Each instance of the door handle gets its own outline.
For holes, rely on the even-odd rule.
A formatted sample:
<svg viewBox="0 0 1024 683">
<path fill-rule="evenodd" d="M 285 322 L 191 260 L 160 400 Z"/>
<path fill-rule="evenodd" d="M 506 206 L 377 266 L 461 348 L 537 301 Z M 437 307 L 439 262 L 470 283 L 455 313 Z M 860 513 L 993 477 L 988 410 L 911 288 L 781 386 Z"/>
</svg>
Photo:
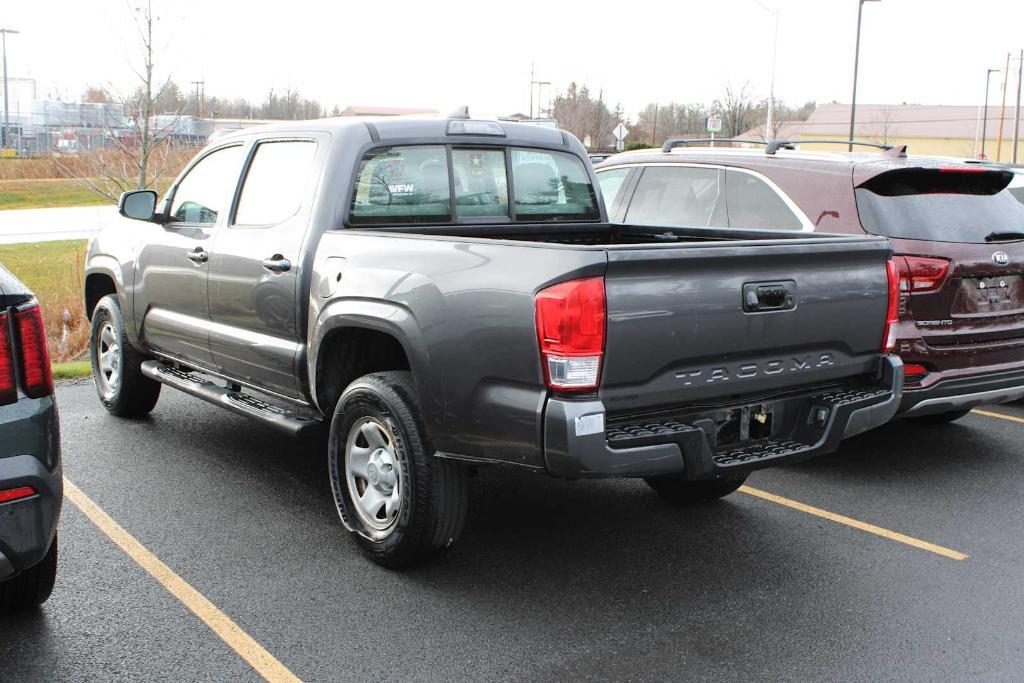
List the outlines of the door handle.
<svg viewBox="0 0 1024 683">
<path fill-rule="evenodd" d="M 210 255 L 200 247 L 197 247 L 193 250 L 185 254 L 187 258 L 197 264 L 207 263 Z"/>
<path fill-rule="evenodd" d="M 263 260 L 262 264 L 264 268 L 273 272 L 281 273 L 289 271 L 291 268 L 291 262 L 280 254 L 275 254 L 274 256 Z"/>
</svg>

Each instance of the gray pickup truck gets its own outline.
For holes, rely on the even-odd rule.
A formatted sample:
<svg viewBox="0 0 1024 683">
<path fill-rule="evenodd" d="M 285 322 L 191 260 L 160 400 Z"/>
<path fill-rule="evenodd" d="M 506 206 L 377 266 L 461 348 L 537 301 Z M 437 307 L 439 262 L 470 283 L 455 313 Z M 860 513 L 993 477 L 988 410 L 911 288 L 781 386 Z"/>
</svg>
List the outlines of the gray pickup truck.
<svg viewBox="0 0 1024 683">
<path fill-rule="evenodd" d="M 91 316 L 94 375 L 102 403 L 115 415 L 138 418 L 152 410 L 164 384 L 297 436 L 327 431 L 329 476 L 341 521 L 372 560 L 393 567 L 436 553 L 457 539 L 467 514 L 467 469 L 497 462 L 566 477 L 643 477 L 661 496 L 680 502 L 717 498 L 736 490 L 750 471 L 834 450 L 842 439 L 887 422 L 897 408 L 903 373 L 899 359 L 888 353 L 897 286 L 886 239 L 805 233 L 668 228 L 609 224 L 584 147 L 573 136 L 558 130 L 455 116 L 451 118 L 341 119 L 281 124 L 230 133 L 210 142 L 174 183 L 160 206 L 153 191 L 128 192 L 120 199 L 123 221 L 100 232 L 89 248 L 83 296 Z"/>
</svg>

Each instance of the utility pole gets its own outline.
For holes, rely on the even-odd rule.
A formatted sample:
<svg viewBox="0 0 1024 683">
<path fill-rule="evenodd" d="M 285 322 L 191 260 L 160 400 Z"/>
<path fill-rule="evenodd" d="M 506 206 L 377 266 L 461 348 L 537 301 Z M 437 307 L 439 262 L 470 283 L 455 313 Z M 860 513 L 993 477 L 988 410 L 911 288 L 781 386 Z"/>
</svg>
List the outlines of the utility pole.
<svg viewBox="0 0 1024 683">
<path fill-rule="evenodd" d="M 1008 82 L 1011 54 L 1008 52 L 1004 74 L 1004 82 L 1002 90 L 1002 95 L 1000 113 L 998 139 L 997 144 L 996 161 L 1001 161 L 1001 145 L 1003 137 L 1003 131 L 1005 115 L 1005 108 L 1006 94 Z"/>
<path fill-rule="evenodd" d="M 659 105 L 657 102 L 655 105 L 653 126 L 652 129 L 651 144 L 653 147 L 656 143 L 656 134 L 657 130 L 658 116 Z"/>
<path fill-rule="evenodd" d="M 0 138 L 0 148 L 8 148 L 8 143 L 10 124 L 9 118 L 7 65 L 6 54 L 6 34 L 18 34 L 20 31 L 4 28 L 0 28 L 0 41 L 2 41 L 3 82 L 4 98 L 4 119 L 2 135 Z"/>
<path fill-rule="evenodd" d="M 203 118 L 203 114 L 205 93 L 205 81 L 201 80 L 191 82 L 191 84 L 195 86 L 196 91 L 197 118 Z"/>
<path fill-rule="evenodd" d="M 543 86 L 549 86 L 552 84 L 548 81 L 538 81 L 534 79 L 534 72 L 533 63 L 531 63 L 530 98 L 530 118 L 534 119 L 534 108 L 533 104 L 534 94 L 534 88 L 537 92 L 538 107 L 537 112 L 538 116 L 543 115 L 543 109 L 542 90 Z M 549 102 L 550 100 L 550 90 L 549 92 Z"/>
<path fill-rule="evenodd" d="M 1012 163 L 1017 163 L 1018 146 L 1019 142 L 1020 118 L 1022 75 L 1024 72 L 1024 49 L 1022 49 L 1018 61 L 1018 78 L 1017 95 L 1015 111 L 1013 139 L 1012 152 Z"/>
<path fill-rule="evenodd" d="M 530 99 L 529 118 L 532 119 L 534 118 L 533 113 L 533 103 L 534 81 L 534 64 L 535 63 L 531 62 L 530 81 Z"/>
<path fill-rule="evenodd" d="M 986 157 L 985 152 L 985 148 L 987 129 L 988 98 L 990 78 L 991 74 L 1000 70 L 988 68 L 987 70 L 986 77 L 985 96 L 983 108 L 982 123 L 981 150 L 980 159 L 984 160 Z"/>
</svg>

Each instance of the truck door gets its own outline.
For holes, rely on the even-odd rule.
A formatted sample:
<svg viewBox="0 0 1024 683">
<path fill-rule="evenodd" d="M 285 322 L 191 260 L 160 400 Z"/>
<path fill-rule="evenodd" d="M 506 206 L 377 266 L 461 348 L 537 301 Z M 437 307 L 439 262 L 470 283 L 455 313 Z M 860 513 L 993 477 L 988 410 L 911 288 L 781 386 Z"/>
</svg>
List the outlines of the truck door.
<svg viewBox="0 0 1024 683">
<path fill-rule="evenodd" d="M 243 145 L 238 144 L 215 149 L 196 160 L 169 194 L 169 204 L 164 208 L 171 221 L 162 225 L 147 226 L 148 233 L 141 238 L 133 302 L 135 318 L 142 338 L 151 349 L 201 368 L 214 368 L 208 337 L 209 315 L 207 283 L 212 238 L 215 232 L 225 220 L 242 166 Z"/>
<path fill-rule="evenodd" d="M 250 155 L 234 214 L 216 238 L 210 265 L 210 343 L 214 362 L 222 375 L 273 393 L 292 398 L 300 397 L 296 367 L 304 333 L 306 301 L 302 300 L 301 283 L 305 281 L 303 247 L 317 176 L 312 171 L 318 148 L 327 147 L 314 139 L 271 139 L 258 141 Z"/>
</svg>

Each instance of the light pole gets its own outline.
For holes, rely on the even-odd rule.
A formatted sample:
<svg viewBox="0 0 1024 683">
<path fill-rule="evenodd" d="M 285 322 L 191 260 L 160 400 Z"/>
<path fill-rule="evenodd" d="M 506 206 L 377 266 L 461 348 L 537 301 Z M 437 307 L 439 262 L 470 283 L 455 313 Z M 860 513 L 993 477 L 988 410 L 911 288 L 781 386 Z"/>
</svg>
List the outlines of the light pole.
<svg viewBox="0 0 1024 683">
<path fill-rule="evenodd" d="M 774 116 L 774 88 L 776 69 L 778 39 L 779 11 L 777 8 L 773 10 L 764 5 L 758 0 L 753 0 L 760 8 L 774 16 L 774 28 L 773 51 L 770 86 L 766 118 L 765 140 L 774 140 L 773 126 Z"/>
<path fill-rule="evenodd" d="M 981 150 L 979 159 L 986 159 L 985 147 L 987 128 L 987 116 L 988 106 L 990 77 L 992 73 L 996 73 L 1001 70 L 989 68 L 986 73 L 986 78 L 985 95 L 983 109 L 982 131 L 981 142 Z"/>
<path fill-rule="evenodd" d="M 859 62 L 859 51 L 861 28 L 862 9 L 865 2 L 876 2 L 880 0 L 858 0 L 858 11 L 856 35 L 855 50 L 855 57 L 853 79 L 853 89 L 851 101 L 851 109 L 849 133 L 849 139 L 851 142 L 847 151 L 853 152 L 853 146 L 852 141 L 854 138 L 856 103 L 857 82 Z"/>
<path fill-rule="evenodd" d="M 4 120 L 2 136 L 0 139 L 0 148 L 6 149 L 8 145 L 9 127 L 8 87 L 6 51 L 6 34 L 18 34 L 20 31 L 4 28 L 0 28 L 0 42 L 2 42 L 3 80 L 4 98 Z"/>
</svg>

